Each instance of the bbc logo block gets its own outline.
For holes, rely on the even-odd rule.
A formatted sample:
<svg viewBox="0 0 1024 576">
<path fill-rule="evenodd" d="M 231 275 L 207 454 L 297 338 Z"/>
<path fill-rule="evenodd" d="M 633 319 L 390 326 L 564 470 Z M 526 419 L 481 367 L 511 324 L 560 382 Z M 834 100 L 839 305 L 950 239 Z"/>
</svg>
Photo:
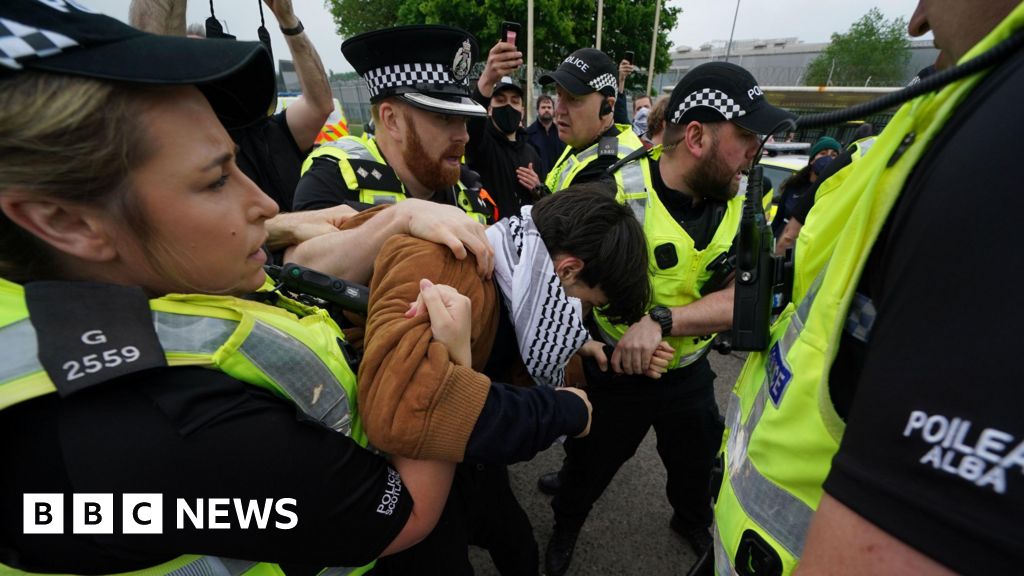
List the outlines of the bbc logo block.
<svg viewBox="0 0 1024 576">
<path fill-rule="evenodd" d="M 71 495 L 71 532 L 75 534 L 114 534 L 116 522 L 113 494 L 91 493 L 76 493 Z M 23 495 L 23 534 L 64 534 L 67 513 L 64 495 L 51 493 L 28 493 Z M 128 494 L 121 496 L 121 514 L 119 526 L 122 534 L 161 534 L 163 530 L 163 498 L 161 494 L 147 493 Z"/>
</svg>

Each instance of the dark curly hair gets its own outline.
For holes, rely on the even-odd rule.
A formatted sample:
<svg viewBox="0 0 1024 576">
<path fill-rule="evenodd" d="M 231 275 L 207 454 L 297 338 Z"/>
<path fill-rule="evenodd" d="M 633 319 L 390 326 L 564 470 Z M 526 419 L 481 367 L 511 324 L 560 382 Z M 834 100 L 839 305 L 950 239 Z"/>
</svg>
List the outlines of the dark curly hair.
<svg viewBox="0 0 1024 576">
<path fill-rule="evenodd" d="M 583 261 L 584 266 L 578 278 L 589 286 L 601 289 L 608 298 L 608 304 L 600 310 L 611 322 L 631 324 L 643 316 L 651 297 L 651 290 L 648 274 L 648 255 L 643 229 L 631 210 L 615 200 L 615 185 L 610 182 L 592 182 L 572 186 L 537 201 L 532 210 L 532 217 L 550 254 L 570 254 Z"/>
</svg>

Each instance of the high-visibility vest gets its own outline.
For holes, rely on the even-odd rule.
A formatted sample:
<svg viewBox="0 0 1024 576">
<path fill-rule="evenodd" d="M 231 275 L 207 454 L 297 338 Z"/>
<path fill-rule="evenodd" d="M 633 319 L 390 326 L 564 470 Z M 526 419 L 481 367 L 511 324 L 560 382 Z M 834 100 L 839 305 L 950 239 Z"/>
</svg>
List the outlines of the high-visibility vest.
<svg viewBox="0 0 1024 576">
<path fill-rule="evenodd" d="M 301 167 L 301 174 L 305 174 L 312 165 L 315 158 L 328 157 L 336 161 L 342 178 L 348 190 L 359 190 L 359 202 L 372 205 L 393 204 L 408 198 L 404 186 L 397 177 L 384 179 L 384 175 L 394 175 L 394 171 L 385 161 L 377 147 L 375 139 L 367 137 L 346 136 L 335 141 L 325 142 L 308 156 Z M 493 201 L 488 205 L 489 196 L 483 191 L 477 192 L 468 188 L 460 180 L 456 195 L 457 205 L 469 215 L 484 225 L 494 220 Z M 350 160 L 358 161 L 361 165 L 354 168 Z M 395 183 L 388 186 L 387 182 Z"/>
<path fill-rule="evenodd" d="M 826 263 L 831 254 L 832 244 L 823 246 L 819 238 L 827 238 L 829 242 L 834 242 L 835 234 L 830 232 L 838 229 L 845 222 L 846 216 L 853 208 L 857 198 L 833 193 L 841 188 L 857 163 L 870 151 L 877 139 L 875 135 L 851 144 L 851 163 L 844 167 L 820 184 L 815 194 L 814 204 L 808 214 L 797 238 L 794 250 L 794 273 L 792 301 L 798 304 Z M 819 230 L 827 231 L 823 237 Z"/>
<path fill-rule="evenodd" d="M 717 574 L 763 574 L 771 571 L 752 571 L 750 564 L 769 550 L 783 575 L 791 573 L 801 557 L 809 524 L 823 493 L 822 486 L 845 429 L 828 396 L 828 378 L 847 319 L 857 316 L 867 304 L 854 294 L 871 249 L 913 169 L 946 122 L 984 74 L 976 74 L 905 104 L 874 143 L 869 154 L 855 164 L 829 209 L 831 228 L 820 227 L 816 250 L 826 248 L 830 254 L 818 277 L 798 304 L 791 303 L 772 326 L 769 350 L 750 354 L 734 388 L 726 419 L 727 432 L 724 478 L 715 509 L 715 563 Z M 963 58 L 973 58 L 1024 26 L 1024 3 Z"/>
<path fill-rule="evenodd" d="M 545 185 L 553 192 L 560 191 L 571 185 L 578 173 L 599 157 L 602 142 L 609 139 L 603 138 L 576 154 L 567 146 L 553 168 L 549 172 Z M 639 167 L 647 167 L 647 161 L 644 157 L 640 163 L 630 162 L 614 173 L 614 177 L 618 194 L 637 193 L 644 192 L 650 176 L 645 177 Z M 615 138 L 616 148 L 614 152 L 617 158 L 621 160 L 631 153 L 644 147 L 629 125 L 615 125 L 621 130 Z"/>
<path fill-rule="evenodd" d="M 722 254 L 729 251 L 737 232 L 742 211 L 742 197 L 738 196 L 727 202 L 725 213 L 711 240 L 703 250 L 697 250 L 692 239 L 662 203 L 650 180 L 650 166 L 645 162 L 643 168 L 646 183 L 646 191 L 622 194 L 621 201 L 631 208 L 644 230 L 650 266 L 649 273 L 652 290 L 652 306 L 678 307 L 687 305 L 700 299 L 702 286 L 713 276 L 713 271 L 707 267 Z M 670 336 L 663 339 L 676 350 L 668 369 L 686 366 L 700 359 L 714 338 L 714 334 L 699 336 Z M 622 324 L 613 324 L 596 309 L 594 315 L 602 337 L 610 344 L 616 344 L 630 326 Z M 674 263 L 663 269 L 658 265 L 658 252 L 664 254 L 669 250 L 675 254 Z"/>
<path fill-rule="evenodd" d="M 236 379 L 267 390 L 292 402 L 308 416 L 330 429 L 347 435 L 365 448 L 367 441 L 357 410 L 356 377 L 337 342 L 344 337 L 341 330 L 326 311 L 280 296 L 275 306 L 233 297 L 193 294 L 171 294 L 149 301 L 155 329 L 169 366 L 197 366 L 218 370 Z M 22 286 L 0 278 L 0 410 L 57 391 L 40 362 L 36 331 L 31 321 Z M 181 557 L 148 569 L 129 573 L 137 576 L 220 574 L 255 576 L 284 576 L 278 567 L 268 564 L 192 555 Z M 361 575 L 371 568 L 372 564 L 359 568 L 333 568 L 321 573 L 333 575 Z M 0 573 L 25 574 L 0 564 Z"/>
</svg>

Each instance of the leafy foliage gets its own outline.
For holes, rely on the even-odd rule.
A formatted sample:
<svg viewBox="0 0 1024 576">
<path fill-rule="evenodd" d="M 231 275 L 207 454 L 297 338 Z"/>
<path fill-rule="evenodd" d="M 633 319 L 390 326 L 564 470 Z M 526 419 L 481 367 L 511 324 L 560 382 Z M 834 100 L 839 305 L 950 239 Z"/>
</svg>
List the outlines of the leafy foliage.
<svg viewBox="0 0 1024 576">
<path fill-rule="evenodd" d="M 347 37 L 374 29 L 407 24 L 447 24 L 465 29 L 476 36 L 480 44 L 479 60 L 484 60 L 489 49 L 498 40 L 501 21 L 521 22 L 523 30 L 517 43 L 525 54 L 526 42 L 527 0 L 326 0 L 340 35 Z M 567 55 L 576 49 L 595 45 L 596 3 L 592 0 L 534 0 L 534 60 L 535 68 L 552 69 Z M 628 51 L 635 51 L 639 65 L 647 68 L 656 0 L 604 0 L 602 49 L 617 61 Z M 670 61 L 668 33 L 675 27 L 681 8 L 667 7 L 663 0 L 660 20 L 655 70 L 659 72 L 667 71 Z M 628 83 L 632 87 L 640 87 L 647 81 L 644 75 L 634 73 Z"/>
<path fill-rule="evenodd" d="M 806 85 L 864 86 L 869 84 L 875 86 L 890 86 L 899 85 L 910 57 L 908 40 L 906 35 L 907 21 L 902 17 L 887 21 L 879 8 L 873 8 L 851 26 L 850 30 L 844 34 L 832 33 L 831 43 L 808 67 L 806 75 Z"/>
</svg>

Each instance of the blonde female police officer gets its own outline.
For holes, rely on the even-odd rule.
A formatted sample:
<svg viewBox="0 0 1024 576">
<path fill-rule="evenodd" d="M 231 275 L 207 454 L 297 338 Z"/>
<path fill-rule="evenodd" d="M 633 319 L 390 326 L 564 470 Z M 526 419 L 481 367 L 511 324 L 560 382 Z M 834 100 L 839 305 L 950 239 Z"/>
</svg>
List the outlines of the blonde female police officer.
<svg viewBox="0 0 1024 576">
<path fill-rule="evenodd" d="M 0 297 L 0 459 L 0 571 L 107 573 L 149 569 L 146 574 L 280 574 L 280 569 L 254 560 L 320 566 L 357 566 L 415 543 L 432 529 L 446 498 L 454 464 L 381 458 L 366 450 L 353 392 L 354 377 L 335 343 L 341 332 L 323 312 L 280 297 L 276 306 L 236 298 L 263 285 L 265 223 L 278 209 L 235 165 L 233 144 L 222 126 L 238 126 L 265 114 L 274 89 L 272 61 L 258 44 L 151 36 L 67 1 L 5 0 L 0 8 Z M 243 531 L 233 509 L 177 526 L 174 501 L 182 498 L 193 512 L 211 498 L 228 498 L 269 511 L 269 521 Z M 127 534 L 120 509 L 125 494 L 164 495 L 162 535 Z M 73 494 L 112 494 L 107 524 L 91 535 L 72 523 Z M 34 534 L 31 497 L 22 494 L 57 496 L 50 508 L 58 534 Z M 61 503 L 65 508 L 63 526 L 55 520 Z"/>
</svg>

